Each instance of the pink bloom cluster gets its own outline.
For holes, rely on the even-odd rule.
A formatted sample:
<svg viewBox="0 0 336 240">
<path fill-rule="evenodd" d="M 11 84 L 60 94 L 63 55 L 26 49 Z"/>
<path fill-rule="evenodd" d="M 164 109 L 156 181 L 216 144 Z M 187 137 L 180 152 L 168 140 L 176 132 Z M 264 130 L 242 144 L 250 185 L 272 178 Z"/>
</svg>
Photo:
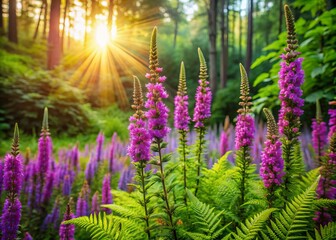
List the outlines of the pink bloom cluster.
<svg viewBox="0 0 336 240">
<path fill-rule="evenodd" d="M 193 120 L 195 123 L 195 128 L 199 128 L 204 127 L 204 121 L 209 118 L 210 118 L 211 114 L 211 105 L 212 95 L 209 85 L 208 87 L 209 83 L 210 82 L 206 81 L 199 80 L 199 86 L 197 87 L 196 96 L 196 102 L 194 112 Z"/>
<path fill-rule="evenodd" d="M 260 170 L 260 174 L 263 180 L 265 187 L 268 188 L 278 185 L 279 186 L 282 182 L 282 177 L 285 175 L 284 170 L 284 162 L 282 158 L 281 143 L 278 138 L 277 136 L 271 136 L 271 139 L 267 139 L 265 142 L 265 147 L 263 152 L 262 153 L 261 158 L 262 156 L 262 161 Z"/>
<path fill-rule="evenodd" d="M 326 146 L 327 142 L 327 127 L 325 122 L 320 122 L 315 119 L 313 119 L 312 126 L 312 143 L 316 154 L 323 153 L 324 147 Z"/>
<path fill-rule="evenodd" d="M 251 146 L 253 141 L 255 128 L 254 124 L 254 120 L 252 116 L 243 114 L 239 114 L 237 119 L 236 130 L 235 147 L 237 150 L 243 147 L 249 147 Z"/>
<path fill-rule="evenodd" d="M 332 139 L 331 138 L 334 133 L 336 133 L 336 109 L 329 109 L 329 111 L 328 112 L 330 117 L 329 122 L 329 128 L 328 139 Z"/>
<path fill-rule="evenodd" d="M 302 64 L 303 58 L 299 58 L 289 63 L 285 61 L 281 62 L 281 69 L 279 73 L 279 82 L 280 92 L 279 97 L 281 101 L 281 108 L 279 114 L 279 130 L 281 134 L 286 134 L 287 131 L 292 131 L 295 133 L 299 131 L 297 124 L 292 121 L 299 121 L 297 120 L 303 113 L 302 108 L 304 104 L 304 100 L 301 98 L 302 94 L 301 86 L 304 81 L 304 73 L 302 69 Z M 280 56 L 285 60 L 285 55 Z"/>
<path fill-rule="evenodd" d="M 179 130 L 188 131 L 189 127 L 188 124 L 189 126 L 190 117 L 188 111 L 188 95 L 176 95 L 175 99 L 174 100 L 175 105 L 174 116 L 174 124 L 175 128 Z"/>
</svg>

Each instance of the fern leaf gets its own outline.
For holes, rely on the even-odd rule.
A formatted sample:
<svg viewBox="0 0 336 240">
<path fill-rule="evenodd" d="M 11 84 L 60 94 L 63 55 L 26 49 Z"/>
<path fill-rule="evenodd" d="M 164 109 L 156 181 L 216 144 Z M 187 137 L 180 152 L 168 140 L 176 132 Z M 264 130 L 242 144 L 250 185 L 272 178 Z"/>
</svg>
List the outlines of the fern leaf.
<svg viewBox="0 0 336 240">
<path fill-rule="evenodd" d="M 269 218 L 269 217 L 273 211 L 277 210 L 275 208 L 271 208 L 265 210 L 251 218 L 247 220 L 245 224 L 241 222 L 241 227 L 237 229 L 237 233 L 233 233 L 234 239 L 243 240 L 251 240 L 256 238 L 259 232 L 262 228 L 264 224 Z"/>
<path fill-rule="evenodd" d="M 271 225 L 268 229 L 268 233 L 266 235 L 270 238 L 275 240 L 280 239 L 306 239 L 308 227 L 313 214 L 313 210 L 312 205 L 314 201 L 317 184 L 317 179 L 305 192 L 296 197 L 289 203 L 286 206 L 280 213 L 278 217 L 273 221 L 271 221 Z"/>
<path fill-rule="evenodd" d="M 322 239 L 325 240 L 332 240 L 336 239 L 336 222 L 330 222 L 329 224 L 320 228 L 320 230 L 319 232 L 316 228 L 315 231 L 315 239 L 318 240 Z"/>
</svg>

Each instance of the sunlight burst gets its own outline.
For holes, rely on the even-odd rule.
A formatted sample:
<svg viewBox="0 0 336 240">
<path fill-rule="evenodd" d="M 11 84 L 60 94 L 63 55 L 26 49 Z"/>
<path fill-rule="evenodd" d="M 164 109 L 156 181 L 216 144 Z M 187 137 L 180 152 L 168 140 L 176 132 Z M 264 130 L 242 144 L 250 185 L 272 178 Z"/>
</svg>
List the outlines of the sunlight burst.
<svg viewBox="0 0 336 240">
<path fill-rule="evenodd" d="M 106 47 L 110 39 L 110 37 L 106 25 L 101 24 L 97 26 L 95 32 L 95 42 L 99 47 L 104 48 Z"/>
</svg>

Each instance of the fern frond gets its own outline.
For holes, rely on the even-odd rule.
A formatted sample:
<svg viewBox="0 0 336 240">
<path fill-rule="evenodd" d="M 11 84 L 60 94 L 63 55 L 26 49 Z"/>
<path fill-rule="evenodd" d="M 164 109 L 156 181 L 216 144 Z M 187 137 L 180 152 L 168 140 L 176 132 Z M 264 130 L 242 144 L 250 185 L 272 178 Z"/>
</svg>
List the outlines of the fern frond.
<svg viewBox="0 0 336 240">
<path fill-rule="evenodd" d="M 203 236 L 203 235 L 208 237 L 204 238 L 204 237 L 201 239 L 215 239 L 219 237 L 229 225 L 221 226 L 221 216 L 224 212 L 220 212 L 216 214 L 215 215 L 214 208 L 210 208 L 210 206 L 206 204 L 199 201 L 197 197 L 195 197 L 187 188 L 187 194 L 191 204 L 190 206 L 193 211 L 195 214 L 197 220 L 198 221 L 193 224 L 197 224 L 202 232 L 203 233 L 188 233 L 188 235 L 194 239 L 200 239 L 197 237 Z"/>
<path fill-rule="evenodd" d="M 332 240 L 336 239 L 336 222 L 330 222 L 329 224 L 320 228 L 320 231 L 316 229 L 315 230 L 315 240 Z"/>
<path fill-rule="evenodd" d="M 97 215 L 92 213 L 89 217 L 85 216 L 76 218 L 63 222 L 63 224 L 73 224 L 76 226 L 85 230 L 89 233 L 91 238 L 101 240 L 113 239 L 117 239 L 116 236 L 118 236 L 120 226 L 119 226 L 113 222 L 112 217 L 113 216 L 108 215 L 107 216 L 105 212 L 101 212 Z"/>
<path fill-rule="evenodd" d="M 308 227 L 309 224 L 313 215 L 313 210 L 312 205 L 314 201 L 315 197 L 315 193 L 318 181 L 315 181 L 305 192 L 296 197 L 290 202 L 286 206 L 280 213 L 277 218 L 273 221 L 271 221 L 271 226 L 266 228 L 269 230 L 266 234 L 268 238 L 276 240 L 279 239 L 306 239 Z"/>
<path fill-rule="evenodd" d="M 234 239 L 241 240 L 250 240 L 255 239 L 258 235 L 258 233 L 262 230 L 264 223 L 268 220 L 271 213 L 275 211 L 277 209 L 273 208 L 271 208 L 265 210 L 251 218 L 246 220 L 246 223 L 241 223 L 241 227 L 237 229 L 237 233 L 233 233 Z"/>
</svg>

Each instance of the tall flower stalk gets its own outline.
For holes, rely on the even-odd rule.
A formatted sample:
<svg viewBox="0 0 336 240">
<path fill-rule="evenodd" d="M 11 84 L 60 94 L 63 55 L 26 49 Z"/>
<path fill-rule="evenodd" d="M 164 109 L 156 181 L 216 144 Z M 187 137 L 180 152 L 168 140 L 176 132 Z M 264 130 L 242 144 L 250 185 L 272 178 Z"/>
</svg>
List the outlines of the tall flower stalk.
<svg viewBox="0 0 336 240">
<path fill-rule="evenodd" d="M 327 126 L 325 122 L 323 121 L 320 104 L 318 100 L 316 102 L 316 117 L 312 122 L 312 141 L 313 147 L 315 152 L 318 165 L 321 165 L 321 158 L 324 154 L 324 149 L 327 143 Z"/>
<path fill-rule="evenodd" d="M 60 240 L 74 240 L 75 230 L 75 226 L 72 224 L 62 224 L 60 225 L 59 234 Z M 66 211 L 64 215 L 63 221 L 66 221 L 74 218 L 74 214 L 71 211 L 70 205 L 68 202 Z"/>
<path fill-rule="evenodd" d="M 41 203 L 42 199 L 43 191 L 43 189 L 46 183 L 50 165 L 51 161 L 52 147 L 51 137 L 50 137 L 48 121 L 48 109 L 46 108 L 45 107 L 44 112 L 42 127 L 40 137 L 38 143 L 38 153 L 37 164 L 39 175 L 39 199 L 37 199 L 38 203 Z"/>
<path fill-rule="evenodd" d="M 279 139 L 278 127 L 272 114 L 268 109 L 264 108 L 263 110 L 266 116 L 267 122 L 267 139 L 265 142 L 265 147 L 262 153 L 262 161 L 260 170 L 260 174 L 263 180 L 265 186 L 267 190 L 267 198 L 270 209 L 274 206 L 274 202 L 276 199 L 275 192 L 279 189 L 282 182 L 282 178 L 284 175 L 284 163 L 282 157 L 281 143 Z"/>
<path fill-rule="evenodd" d="M 286 53 L 280 57 L 284 60 L 280 63 L 281 67 L 279 74 L 279 83 L 280 91 L 279 98 L 281 102 L 281 108 L 279 112 L 279 122 L 278 122 L 280 134 L 282 135 L 283 153 L 283 158 L 285 162 L 285 170 L 286 174 L 284 180 L 285 200 L 289 200 L 292 195 L 291 193 L 295 187 L 295 183 L 298 179 L 299 174 L 302 169 L 297 166 L 302 166 L 302 160 L 294 157 L 294 152 L 299 143 L 298 139 L 300 126 L 301 126 L 300 117 L 303 113 L 302 108 L 304 104 L 304 100 L 301 98 L 302 94 L 301 86 L 304 80 L 304 73 L 302 69 L 302 58 L 296 58 L 300 53 L 295 50 L 298 48 L 298 41 L 296 37 L 293 15 L 288 5 L 285 5 L 284 10 L 286 19 L 287 35 L 287 47 L 284 49 Z"/>
<path fill-rule="evenodd" d="M 252 105 L 251 101 L 251 97 L 249 94 L 249 85 L 248 81 L 247 74 L 242 64 L 240 64 L 241 81 L 240 90 L 240 98 L 241 100 L 239 104 L 242 107 L 238 110 L 238 114 L 236 128 L 235 147 L 237 151 L 236 156 L 237 154 L 236 160 L 240 173 L 239 187 L 240 191 L 240 199 L 239 206 L 241 206 L 245 201 L 246 196 L 248 188 L 247 185 L 248 174 L 248 170 L 252 161 L 250 150 L 253 141 L 254 135 L 254 120 L 250 113 L 251 112 L 250 107 Z M 241 208 L 239 208 L 239 214 L 241 218 L 243 213 Z"/>
<path fill-rule="evenodd" d="M 148 210 L 148 206 L 149 200 L 146 186 L 148 182 L 149 173 L 145 173 L 145 170 L 147 163 L 150 159 L 150 149 L 151 139 L 149 134 L 146 128 L 145 115 L 143 111 L 143 96 L 142 91 L 141 84 L 138 78 L 134 75 L 134 86 L 133 99 L 134 105 L 133 103 L 132 108 L 136 111 L 129 119 L 130 123 L 129 127 L 130 135 L 130 144 L 128 147 L 127 151 L 137 170 L 137 179 L 140 186 L 139 190 L 142 194 L 142 204 L 146 213 L 144 218 L 146 223 L 145 231 L 149 240 L 151 236 L 149 228 L 150 228 L 149 220 L 150 214 Z"/>
<path fill-rule="evenodd" d="M 186 76 L 185 71 L 184 64 L 185 63 L 181 62 L 179 81 L 177 94 L 174 100 L 175 105 L 174 118 L 174 127 L 178 130 L 180 137 L 180 146 L 179 151 L 182 164 L 183 178 L 183 184 L 185 191 L 187 187 L 187 156 L 188 152 L 187 145 L 187 134 L 189 130 L 189 126 L 190 118 L 188 111 L 188 99 L 186 81 Z M 186 191 L 184 195 L 184 201 L 187 205 Z"/>
<path fill-rule="evenodd" d="M 329 116 L 330 116 L 328 125 L 329 125 L 328 139 L 330 140 L 333 134 L 336 133 L 336 109 L 334 109 L 330 108 L 328 111 Z M 333 102 L 329 102 L 329 105 L 334 106 L 336 105 L 336 101 L 331 101 Z"/>
<path fill-rule="evenodd" d="M 336 198 L 336 132 L 331 136 L 329 150 L 326 156 L 322 162 L 322 166 L 320 170 L 320 177 L 316 192 L 317 192 L 317 198 L 321 198 L 335 200 Z M 316 216 L 314 219 L 318 225 L 326 225 L 334 220 L 332 215 L 330 213 L 330 209 L 325 207 L 316 212 Z"/>
<path fill-rule="evenodd" d="M 12 145 L 12 149 L 11 153 L 6 155 L 4 161 L 4 172 L 3 179 L 4 189 L 7 194 L 2 212 L 0 228 L 2 233 L 2 240 L 11 240 L 17 238 L 17 233 L 21 217 L 21 203 L 19 199 L 20 192 L 22 187 L 23 177 L 23 159 L 19 152 L 19 129 L 17 124 L 15 124 L 14 132 L 14 136 Z"/>
<path fill-rule="evenodd" d="M 195 192 L 196 197 L 199 187 L 200 179 L 201 175 L 201 171 L 203 163 L 202 161 L 202 157 L 204 153 L 205 141 L 205 135 L 206 131 L 205 124 L 206 120 L 211 117 L 211 105 L 212 95 L 211 90 L 209 86 L 209 82 L 206 80 L 208 76 L 207 73 L 207 68 L 205 60 L 202 52 L 200 48 L 198 48 L 198 53 L 200 64 L 199 85 L 196 92 L 196 101 L 193 119 L 197 133 L 196 153 L 197 161 L 197 174 Z"/>
<path fill-rule="evenodd" d="M 153 30 L 151 38 L 149 60 L 149 66 L 150 72 L 145 75 L 149 79 L 149 83 L 146 86 L 148 90 L 147 95 L 147 100 L 144 106 L 149 110 L 145 113 L 148 120 L 148 127 L 150 136 L 152 140 L 152 150 L 158 154 L 158 160 L 154 163 L 159 166 L 159 170 L 163 191 L 163 200 L 165 204 L 165 212 L 167 213 L 169 220 L 167 223 L 170 226 L 174 239 L 177 239 L 176 227 L 173 218 L 173 209 L 169 201 L 169 192 L 166 185 L 166 178 L 163 166 L 164 161 L 168 161 L 168 158 L 163 156 L 162 151 L 167 145 L 163 140 L 166 137 L 170 130 L 167 125 L 168 121 L 168 116 L 169 110 L 162 100 L 168 98 L 168 95 L 162 83 L 166 80 L 166 76 L 159 76 L 163 69 L 159 67 L 157 47 L 157 29 L 156 26 Z"/>
<path fill-rule="evenodd" d="M 113 199 L 112 198 L 111 187 L 110 182 L 110 178 L 111 178 L 110 174 L 106 174 L 104 177 L 102 187 L 102 204 L 112 204 Z M 111 209 L 105 208 L 101 209 L 107 213 L 107 214 L 111 214 L 112 213 Z"/>
</svg>

